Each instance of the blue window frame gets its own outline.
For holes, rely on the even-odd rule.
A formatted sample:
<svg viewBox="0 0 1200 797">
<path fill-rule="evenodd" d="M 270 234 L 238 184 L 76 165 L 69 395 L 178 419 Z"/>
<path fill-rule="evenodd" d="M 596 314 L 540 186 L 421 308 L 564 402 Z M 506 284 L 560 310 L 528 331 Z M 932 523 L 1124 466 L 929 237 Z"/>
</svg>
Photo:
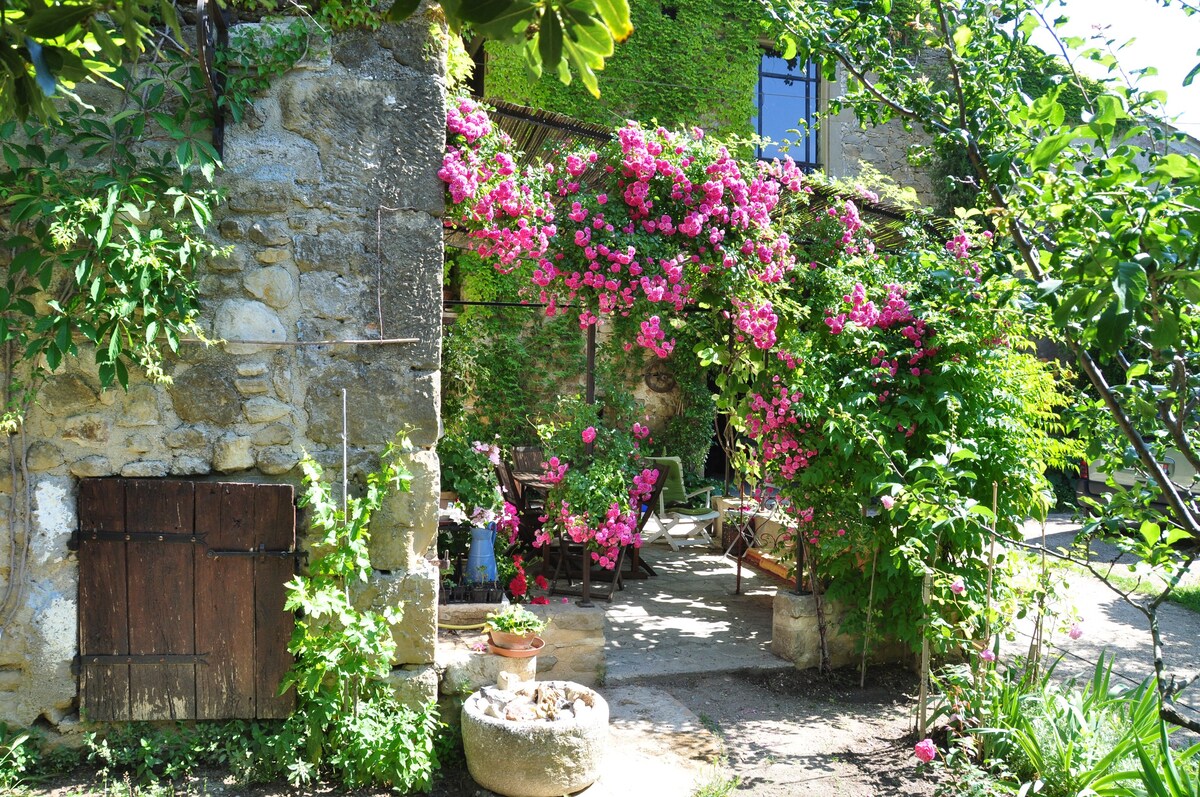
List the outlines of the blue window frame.
<svg viewBox="0 0 1200 797">
<path fill-rule="evenodd" d="M 820 72 L 813 62 L 802 62 L 797 59 L 785 60 L 777 51 L 768 51 L 762 56 L 759 72 L 757 110 L 753 125 L 759 136 L 771 139 L 772 143 L 757 148 L 756 155 L 761 159 L 771 159 L 788 155 L 804 169 L 813 170 L 820 167 L 817 133 L 814 128 L 815 117 L 819 107 Z M 791 143 L 786 153 L 782 152 L 779 145 L 784 141 Z"/>
</svg>

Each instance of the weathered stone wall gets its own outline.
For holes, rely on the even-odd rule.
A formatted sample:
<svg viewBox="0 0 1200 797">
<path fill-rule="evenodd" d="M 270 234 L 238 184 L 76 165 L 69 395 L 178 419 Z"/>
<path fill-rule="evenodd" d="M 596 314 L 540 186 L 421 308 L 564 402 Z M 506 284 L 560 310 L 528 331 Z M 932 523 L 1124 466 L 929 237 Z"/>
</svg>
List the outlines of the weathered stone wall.
<svg viewBox="0 0 1200 797">
<path fill-rule="evenodd" d="M 227 135 L 222 186 L 228 194 L 213 235 L 232 255 L 210 263 L 200 276 L 205 333 L 231 342 L 210 348 L 190 344 L 166 369 L 175 382 L 164 388 L 136 378 L 129 391 L 100 391 L 88 354 L 49 380 L 25 427 L 31 512 L 27 567 L 8 565 L 14 539 L 18 555 L 26 549 L 24 524 L 7 524 L 11 479 L 0 476 L 0 585 L 14 583 L 23 596 L 14 620 L 0 631 L 0 720 L 27 726 L 41 717 L 65 729 L 75 715 L 77 684 L 69 666 L 77 648 L 77 565 L 66 544 L 75 526 L 78 478 L 114 476 L 299 483 L 296 464 L 306 451 L 326 467 L 327 476 L 340 481 L 342 390 L 348 391 L 350 478 L 377 468 L 380 449 L 397 431 L 406 430 L 416 449 L 409 464 L 415 476 L 411 493 L 395 497 L 373 525 L 372 563 L 378 573 L 361 598 L 372 603 L 405 604 L 396 663 L 427 698 L 432 700 L 437 574 L 422 556 L 436 532 L 437 460 L 433 447 L 439 435 L 440 292 L 442 269 L 442 186 L 436 175 L 443 153 L 445 88 L 441 40 L 421 15 L 403 26 L 341 36 L 280 80 Z M 407 344 L 296 347 L 290 341 L 414 338 Z M 281 342 L 278 346 L 232 343 L 245 340 Z M 27 490 L 20 488 L 15 503 L 23 507 Z"/>
<path fill-rule="evenodd" d="M 852 178 L 859 174 L 863 163 L 869 164 L 879 172 L 891 178 L 901 187 L 909 187 L 916 191 L 918 199 L 925 205 L 936 205 L 932 174 L 927 166 L 914 166 L 909 161 L 909 152 L 914 146 L 926 146 L 930 140 L 927 134 L 918 129 L 906 131 L 901 123 L 895 120 L 878 127 L 861 127 L 852 111 L 846 110 L 827 120 L 823 129 L 821 144 L 824 148 L 822 159 L 826 173 L 833 178 Z M 838 80 L 824 84 L 822 88 L 829 97 L 836 97 L 848 91 L 845 72 L 839 70 Z"/>
</svg>

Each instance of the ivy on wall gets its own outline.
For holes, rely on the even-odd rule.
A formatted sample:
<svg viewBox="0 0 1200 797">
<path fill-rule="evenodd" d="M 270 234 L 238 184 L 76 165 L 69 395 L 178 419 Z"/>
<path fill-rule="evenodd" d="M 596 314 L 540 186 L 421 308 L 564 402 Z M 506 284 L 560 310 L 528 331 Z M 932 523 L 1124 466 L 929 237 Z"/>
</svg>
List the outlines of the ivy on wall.
<svg viewBox="0 0 1200 797">
<path fill-rule="evenodd" d="M 762 10 L 753 2 L 738 0 L 632 0 L 631 8 L 634 31 L 597 75 L 602 96 L 594 99 L 579 82 L 564 86 L 550 73 L 534 81 L 527 71 L 520 46 L 487 43 L 486 95 L 559 113 L 610 127 L 624 120 L 656 121 L 667 127 L 699 125 L 726 138 L 751 135 L 763 35 Z"/>
<path fill-rule="evenodd" d="M 476 440 L 498 435 L 505 446 L 531 444 L 537 441 L 531 418 L 560 392 L 577 392 L 584 375 L 584 337 L 576 320 L 566 314 L 548 318 L 534 307 L 488 307 L 473 306 L 461 308 L 455 323 L 445 329 L 443 336 L 443 419 L 448 430 L 457 430 Z M 464 301 L 516 302 L 520 300 L 500 274 L 469 251 L 448 254 L 448 273 Z"/>
</svg>

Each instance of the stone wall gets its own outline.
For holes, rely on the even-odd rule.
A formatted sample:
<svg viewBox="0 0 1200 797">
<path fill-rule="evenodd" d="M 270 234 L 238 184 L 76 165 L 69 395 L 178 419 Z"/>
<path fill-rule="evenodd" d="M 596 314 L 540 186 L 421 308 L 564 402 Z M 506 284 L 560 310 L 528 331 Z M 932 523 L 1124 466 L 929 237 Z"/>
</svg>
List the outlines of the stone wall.
<svg viewBox="0 0 1200 797">
<path fill-rule="evenodd" d="M 801 594 L 781 589 L 774 598 L 771 649 L 772 654 L 794 663 L 797 669 L 808 669 L 820 666 L 821 660 L 820 632 L 815 600 L 812 594 Z M 827 601 L 825 607 L 827 627 L 827 643 L 831 666 L 835 668 L 860 665 L 861 660 L 861 639 L 839 631 L 846 614 L 846 608 Z M 893 640 L 872 640 L 868 658 L 872 662 L 902 663 L 911 665 L 914 656 L 907 647 Z"/>
<path fill-rule="evenodd" d="M 907 132 L 899 121 L 894 120 L 877 127 L 862 127 L 855 118 L 852 111 L 846 110 L 826 121 L 822 130 L 821 144 L 823 148 L 822 161 L 825 172 L 833 178 L 851 178 L 859 174 L 864 163 L 869 164 L 879 172 L 891 178 L 901 187 L 909 187 L 916 191 L 919 201 L 927 205 L 936 205 L 933 180 L 928 166 L 914 166 L 909 162 L 908 153 L 913 147 L 928 145 L 930 137 L 919 128 Z M 844 71 L 839 70 L 838 81 L 823 84 L 822 89 L 830 97 L 839 96 L 847 91 L 847 80 Z"/>
<path fill-rule="evenodd" d="M 378 572 L 361 597 L 376 604 L 404 602 L 404 621 L 394 630 L 399 644 L 396 663 L 432 699 L 437 574 L 422 556 L 436 532 L 437 460 L 433 447 L 439 435 L 440 290 L 442 270 L 442 187 L 436 175 L 443 153 L 445 88 L 441 40 L 421 15 L 404 25 L 340 36 L 279 81 L 227 135 L 222 186 L 227 194 L 213 237 L 232 252 L 200 273 L 205 333 L 230 342 L 210 348 L 189 344 L 166 369 L 174 384 L 166 388 L 135 378 L 129 391 L 100 391 L 89 353 L 62 368 L 46 385 L 24 429 L 29 489 L 18 489 L 16 508 L 31 504 L 30 524 L 9 524 L 10 477 L 0 474 L 0 584 L 14 583 L 23 596 L 13 621 L 0 631 L 0 720 L 27 726 L 42 717 L 64 730 L 75 720 L 77 684 L 70 667 L 77 648 L 77 565 L 66 544 L 75 525 L 77 484 L 82 477 L 114 476 L 299 483 L 296 463 L 308 451 L 340 482 L 342 389 L 348 392 L 350 478 L 376 468 L 382 444 L 404 429 L 416 447 L 409 461 L 415 477 L 411 494 L 396 496 L 373 525 L 372 563 Z M 293 346 L 291 341 L 415 338 L 404 344 Z M 28 550 L 27 567 L 7 565 L 16 540 L 16 554 Z M 246 340 L 278 342 L 283 345 L 236 344 Z"/>
</svg>

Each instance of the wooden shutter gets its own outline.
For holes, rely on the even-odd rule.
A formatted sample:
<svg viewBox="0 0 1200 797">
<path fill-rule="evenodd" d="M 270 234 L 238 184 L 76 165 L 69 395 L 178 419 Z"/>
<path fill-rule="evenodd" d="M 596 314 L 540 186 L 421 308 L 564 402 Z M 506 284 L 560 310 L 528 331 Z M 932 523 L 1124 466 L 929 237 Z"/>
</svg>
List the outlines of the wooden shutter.
<svg viewBox="0 0 1200 797">
<path fill-rule="evenodd" d="M 79 638 L 81 710 L 88 721 L 253 718 L 285 717 L 293 706 L 294 694 L 278 695 L 279 684 L 292 662 L 286 647 L 293 627 L 293 615 L 284 611 L 284 585 L 295 569 L 295 494 L 292 486 L 125 479 L 86 479 L 79 484 Z"/>
</svg>

